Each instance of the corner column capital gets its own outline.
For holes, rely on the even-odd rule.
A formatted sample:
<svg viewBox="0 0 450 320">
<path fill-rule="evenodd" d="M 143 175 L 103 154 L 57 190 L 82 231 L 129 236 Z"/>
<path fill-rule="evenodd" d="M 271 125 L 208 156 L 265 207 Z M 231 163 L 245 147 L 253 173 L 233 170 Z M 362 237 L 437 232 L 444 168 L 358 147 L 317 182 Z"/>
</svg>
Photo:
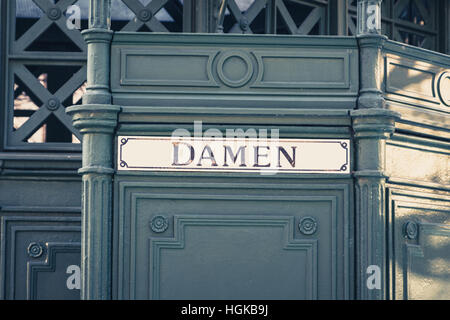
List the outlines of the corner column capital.
<svg viewBox="0 0 450 320">
<path fill-rule="evenodd" d="M 399 113 L 386 109 L 372 108 L 374 109 L 364 109 L 354 110 L 350 112 L 353 130 L 357 139 L 367 138 L 378 139 L 389 139 L 395 131 L 395 122 L 402 117 Z"/>
<path fill-rule="evenodd" d="M 82 134 L 91 133 L 102 133 L 113 134 L 117 124 L 117 118 L 118 114 L 121 110 L 120 106 L 104 104 L 86 104 L 82 105 L 68 107 L 66 112 L 72 116 L 73 124 Z"/>
</svg>

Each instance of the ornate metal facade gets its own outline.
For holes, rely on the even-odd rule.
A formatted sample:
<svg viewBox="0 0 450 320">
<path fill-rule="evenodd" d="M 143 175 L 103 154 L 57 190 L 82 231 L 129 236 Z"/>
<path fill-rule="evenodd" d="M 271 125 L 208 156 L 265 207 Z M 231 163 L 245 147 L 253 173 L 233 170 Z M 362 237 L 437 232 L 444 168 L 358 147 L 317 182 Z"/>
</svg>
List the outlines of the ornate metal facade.
<svg viewBox="0 0 450 320">
<path fill-rule="evenodd" d="M 390 39 L 413 46 L 405 46 L 383 39 L 356 39 L 357 19 L 356 0 L 111 0 L 111 22 L 111 31 L 158 32 L 155 41 L 168 42 L 167 33 L 223 33 L 281 35 L 329 35 L 341 37 L 308 39 L 303 43 L 292 43 L 292 37 L 280 37 L 286 49 L 317 50 L 334 61 L 345 63 L 347 78 L 337 81 L 339 88 L 334 88 L 323 78 L 314 85 L 302 78 L 290 86 L 285 81 L 270 88 L 272 96 L 290 95 L 295 88 L 302 94 L 315 89 L 319 94 L 314 106 L 327 104 L 325 110 L 314 112 L 289 109 L 297 103 L 307 110 L 311 105 L 311 100 L 293 99 L 284 110 L 290 117 L 274 118 L 288 136 L 347 137 L 374 156 L 363 166 L 352 168 L 359 172 L 337 181 L 325 176 L 319 183 L 303 176 L 295 184 L 281 178 L 273 188 L 270 179 L 263 180 L 264 187 L 252 191 L 252 186 L 235 184 L 231 189 L 229 179 L 222 177 L 207 185 L 220 191 L 236 189 L 250 198 L 259 192 L 278 201 L 285 200 L 284 195 L 275 195 L 277 190 L 306 198 L 331 198 L 333 215 L 360 224 L 339 230 L 340 248 L 348 258 L 353 245 L 353 232 L 358 243 L 356 261 L 338 258 L 346 268 L 343 277 L 330 286 L 334 291 L 330 297 L 407 299 L 421 297 L 411 286 L 421 281 L 420 277 L 409 279 L 413 268 L 426 276 L 429 261 L 440 258 L 438 251 L 447 246 L 448 228 L 448 173 L 444 164 L 448 156 L 448 131 L 441 120 L 448 115 L 448 56 L 435 53 L 450 53 L 450 0 L 383 0 L 382 31 Z M 0 20 L 0 154 L 0 299 L 78 298 L 79 283 L 55 288 L 40 281 L 54 271 L 58 283 L 66 284 L 67 272 L 79 269 L 81 220 L 80 184 L 86 189 L 85 198 L 96 198 L 86 210 L 112 211 L 109 197 L 115 187 L 115 197 L 131 198 L 145 192 L 137 178 L 117 177 L 112 181 L 112 162 L 105 156 L 99 166 L 95 147 L 85 160 L 84 182 L 76 173 L 82 165 L 80 140 L 83 136 L 98 137 L 97 124 L 73 126 L 65 107 L 82 105 L 81 97 L 87 90 L 87 47 L 80 31 L 88 29 L 88 0 L 0 0 L 1 15 Z M 191 121 L 192 115 L 146 111 L 130 108 L 122 114 L 123 133 L 136 133 L 169 134 L 168 118 L 177 123 Z M 363 265 L 373 259 L 387 270 L 384 283 L 389 284 L 382 293 L 372 295 L 349 279 L 362 284 L 365 274 L 355 274 L 354 265 Z M 299 205 L 296 220 L 275 222 L 296 230 L 301 237 L 318 237 L 327 223 Z M 73 109 L 82 118 L 103 122 L 104 136 L 112 140 L 118 109 L 105 104 L 103 110 Z M 172 192 L 203 192 L 205 180 L 198 182 L 194 175 L 180 188 L 169 175 L 151 185 Z M 172 231 L 174 218 L 171 212 L 162 214 L 156 212 L 148 222 L 142 240 L 150 232 L 158 234 Z M 106 285 L 110 279 L 103 278 L 97 292 L 92 288 L 92 297 L 127 297 L 131 290 L 116 283 L 115 293 Z M 232 118 L 235 124 L 267 125 L 267 117 L 245 109 L 241 116 Z M 405 161 L 398 163 L 391 159 L 412 157 L 422 164 L 431 163 L 421 172 L 412 172 Z M 367 62 L 385 71 L 384 76 L 372 74 L 368 64 L 358 64 L 359 45 L 367 53 Z M 398 123 L 395 113 L 377 110 L 353 110 L 360 106 L 379 108 L 385 101 L 388 109 L 405 114 L 405 118 Z M 251 44 L 275 51 L 274 38 L 264 37 Z M 74 13 L 72 5 L 80 7 L 79 30 L 67 24 Z M 380 170 L 384 152 L 388 155 L 387 168 L 399 176 L 385 177 Z M 362 212 L 369 206 L 371 216 L 357 221 L 352 212 Z M 96 248 L 99 258 L 108 259 L 111 248 Z M 357 230 L 384 231 L 370 239 Z M 381 244 L 388 244 L 386 257 L 372 247 Z M 134 35 L 134 45 L 154 41 Z M 411 75 L 427 89 L 404 81 Z M 114 93 L 117 100 L 127 101 L 130 97 L 118 91 Z M 222 80 L 220 89 L 239 90 Z M 118 48 L 129 40 L 125 34 L 115 44 Z M 136 204 L 127 200 L 123 207 L 131 212 Z M 64 269 L 56 268 L 60 256 L 65 256 Z M 197 114 L 214 120 L 216 116 L 200 110 Z M 116 281 L 130 276 L 115 272 L 112 276 Z M 102 224 L 101 217 L 92 216 L 91 225 Z M 146 91 L 158 95 L 159 91 L 147 83 Z M 243 109 L 249 106 L 235 98 L 234 103 Z M 116 72 L 114 89 L 122 89 Z M 359 83 L 358 67 L 367 77 Z M 102 91 L 110 85 L 104 84 L 90 89 Z M 109 149 L 101 155 L 112 154 L 112 144 L 104 143 Z M 448 272 L 438 270 L 440 280 L 448 276 Z M 132 86 L 125 88 L 133 94 L 141 90 Z M 132 102 L 144 104 L 137 93 Z M 191 43 L 201 44 L 201 38 L 191 38 Z M 97 269 L 99 276 L 113 271 Z M 128 214 L 119 218 L 131 224 Z M 241 194 L 228 196 L 238 202 Z M 217 223 L 228 224 L 227 220 L 213 219 Z M 170 56 L 170 49 L 163 52 L 162 56 Z M 196 210 L 206 210 L 200 202 Z M 439 242 L 438 250 L 429 244 Z M 317 292 L 311 291 L 310 297 L 318 297 Z M 199 194 L 200 200 L 210 196 Z M 430 297 L 428 290 L 421 296 Z M 87 39 L 100 42 L 106 39 Z M 261 181 L 253 179 L 255 185 Z"/>
<path fill-rule="evenodd" d="M 86 74 L 86 46 L 79 32 L 87 27 L 88 0 L 59 1 L 55 4 L 50 0 L 14 0 L 2 2 L 2 27 L 7 37 L 4 44 L 3 61 L 5 68 L 2 99 L 3 140 L 3 150 L 68 151 L 79 151 L 79 132 L 73 128 L 63 108 L 78 103 L 85 89 Z M 320 0 L 305 1 L 295 0 L 230 0 L 226 1 L 160 0 L 113 0 L 111 28 L 116 31 L 163 32 L 214 32 L 256 34 L 347 35 L 355 34 L 356 12 L 356 0 L 347 2 Z M 383 33 L 394 40 L 436 51 L 446 52 L 448 44 L 448 21 L 444 18 L 450 4 L 444 0 L 423 1 L 419 0 L 398 1 L 388 0 L 383 2 Z M 81 15 L 80 29 L 69 29 L 66 23 L 72 12 L 66 10 L 73 5 L 79 6 Z"/>
</svg>

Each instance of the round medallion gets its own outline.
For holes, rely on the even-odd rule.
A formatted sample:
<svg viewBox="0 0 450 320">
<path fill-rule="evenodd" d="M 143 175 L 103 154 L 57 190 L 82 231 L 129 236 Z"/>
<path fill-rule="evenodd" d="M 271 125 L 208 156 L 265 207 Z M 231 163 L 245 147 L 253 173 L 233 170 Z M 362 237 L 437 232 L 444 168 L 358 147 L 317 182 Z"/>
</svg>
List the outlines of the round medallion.
<svg viewBox="0 0 450 320">
<path fill-rule="evenodd" d="M 302 234 L 306 235 L 310 235 L 314 234 L 317 230 L 317 222 L 315 218 L 311 217 L 306 217 L 302 218 L 299 224 L 299 229 Z"/>
<path fill-rule="evenodd" d="M 222 54 L 219 58 L 217 66 L 217 73 L 221 81 L 228 86 L 233 87 L 240 87 L 246 84 L 251 78 L 253 74 L 253 66 L 252 61 L 250 57 L 247 53 L 240 51 L 229 51 Z"/>
<path fill-rule="evenodd" d="M 164 232 L 168 229 L 168 225 L 169 223 L 168 218 L 164 216 L 159 215 L 152 218 L 150 225 L 151 229 L 156 233 L 160 233 Z"/>
<path fill-rule="evenodd" d="M 60 18 L 62 14 L 61 11 L 62 10 L 58 7 L 53 7 L 48 10 L 47 13 L 48 18 L 52 20 L 56 20 Z"/>
<path fill-rule="evenodd" d="M 47 102 L 47 107 L 50 111 L 54 111 L 58 109 L 60 107 L 60 103 L 58 99 L 54 98 L 50 98 Z"/>
<path fill-rule="evenodd" d="M 450 71 L 447 71 L 442 73 L 438 79 L 437 90 L 440 98 L 443 104 L 447 106 L 450 106 Z"/>
<path fill-rule="evenodd" d="M 405 223 L 404 228 L 404 233 L 407 238 L 411 240 L 413 240 L 417 239 L 419 231 L 419 228 L 416 222 L 412 221 L 409 221 Z"/>
<path fill-rule="evenodd" d="M 29 256 L 33 258 L 37 258 L 41 256 L 42 255 L 44 250 L 42 246 L 42 245 L 39 244 L 35 242 L 31 242 L 33 243 L 30 243 L 27 249 L 27 252 Z"/>
<path fill-rule="evenodd" d="M 143 9 L 138 13 L 138 17 L 142 22 L 146 22 L 149 21 L 152 17 L 153 15 L 151 11 L 147 9 Z"/>
</svg>

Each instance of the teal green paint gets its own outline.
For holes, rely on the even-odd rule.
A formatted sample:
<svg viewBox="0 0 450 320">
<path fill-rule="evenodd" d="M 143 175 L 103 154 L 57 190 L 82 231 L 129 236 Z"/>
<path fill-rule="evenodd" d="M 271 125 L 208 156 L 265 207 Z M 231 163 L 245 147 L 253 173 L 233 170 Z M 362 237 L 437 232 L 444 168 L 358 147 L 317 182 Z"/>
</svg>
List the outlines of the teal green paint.
<svg viewBox="0 0 450 320">
<path fill-rule="evenodd" d="M 81 299 L 111 299 L 112 210 L 113 143 L 113 135 L 117 122 L 117 115 L 120 110 L 119 106 L 111 105 L 111 95 L 109 90 L 110 50 L 110 43 L 113 33 L 109 30 L 110 16 L 110 0 L 91 0 L 90 5 L 89 29 L 82 32 L 88 47 L 87 78 L 87 84 L 86 93 L 83 97 L 83 106 L 68 107 L 67 112 L 72 115 L 74 127 L 78 128 L 83 136 L 83 158 L 82 167 L 78 172 L 83 175 L 82 233 L 81 268 L 82 279 Z"/>
<path fill-rule="evenodd" d="M 417 269 L 424 274 L 426 263 L 418 258 L 437 257 L 430 249 L 428 234 L 448 238 L 448 200 L 448 173 L 443 169 L 433 181 L 427 175 L 412 181 L 395 166 L 405 160 L 389 158 L 393 154 L 428 148 L 436 154 L 436 164 L 448 161 L 448 114 L 439 83 L 429 80 L 436 96 L 426 96 L 428 92 L 407 92 L 408 82 L 385 68 L 390 67 L 397 73 L 421 60 L 423 69 L 434 72 L 436 79 L 450 68 L 450 57 L 394 43 L 367 29 L 356 37 L 322 37 L 136 33 L 112 32 L 108 30 L 108 1 L 92 1 L 91 29 L 84 32 L 88 47 L 88 88 L 82 105 L 68 108 L 75 125 L 83 135 L 83 176 L 82 299 L 209 299 L 257 298 L 316 299 L 387 299 L 419 296 L 404 275 Z M 207 128 L 279 128 L 281 137 L 302 138 L 351 138 L 353 146 L 352 175 L 338 177 L 327 175 L 282 175 L 263 177 L 249 174 L 165 173 L 115 173 L 115 135 L 169 135 L 178 127 L 191 131 L 194 120 L 202 120 Z M 438 207 L 432 217 L 426 216 L 427 206 L 416 209 L 421 214 L 411 214 L 398 198 L 405 200 L 404 192 L 411 189 L 408 202 L 426 194 L 423 188 L 431 192 L 441 192 L 441 200 L 431 196 L 426 200 Z M 381 290 L 370 290 L 366 285 L 368 267 L 374 265 L 381 268 Z M 302 234 L 301 221 L 312 217 L 318 228 L 314 234 Z M 402 229 L 410 220 L 420 230 L 415 238 Z M 227 71 L 224 62 L 230 53 L 242 60 Z M 180 61 L 195 67 L 188 73 L 180 69 Z M 304 271 L 307 278 L 297 277 L 296 269 Z M 164 229 L 154 223 L 158 219 L 164 222 Z M 245 65 L 243 74 L 238 65 Z"/>
</svg>

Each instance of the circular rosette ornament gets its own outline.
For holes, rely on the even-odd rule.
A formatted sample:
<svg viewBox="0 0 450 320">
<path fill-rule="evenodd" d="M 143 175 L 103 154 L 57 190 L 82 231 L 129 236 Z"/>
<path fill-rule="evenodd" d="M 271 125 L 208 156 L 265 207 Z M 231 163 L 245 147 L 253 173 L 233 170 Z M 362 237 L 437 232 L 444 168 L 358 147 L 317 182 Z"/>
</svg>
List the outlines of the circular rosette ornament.
<svg viewBox="0 0 450 320">
<path fill-rule="evenodd" d="M 29 256 L 33 258 L 37 258 L 41 256 L 42 255 L 44 250 L 42 246 L 39 243 L 33 242 L 31 243 L 30 243 L 27 249 L 27 252 Z"/>
<path fill-rule="evenodd" d="M 410 240 L 415 240 L 418 238 L 419 228 L 418 224 L 416 222 L 412 221 L 407 221 L 404 225 L 404 233 L 407 239 L 408 238 Z"/>
<path fill-rule="evenodd" d="M 153 219 L 151 221 L 150 226 L 153 232 L 158 233 L 162 233 L 166 231 L 168 229 L 169 221 L 167 217 L 160 215 L 153 217 Z"/>
<path fill-rule="evenodd" d="M 317 224 L 318 226 L 316 219 L 312 217 L 305 217 L 303 218 L 302 218 L 299 224 L 299 229 L 302 234 L 306 235 L 310 235 L 314 234 L 317 230 Z"/>
</svg>

